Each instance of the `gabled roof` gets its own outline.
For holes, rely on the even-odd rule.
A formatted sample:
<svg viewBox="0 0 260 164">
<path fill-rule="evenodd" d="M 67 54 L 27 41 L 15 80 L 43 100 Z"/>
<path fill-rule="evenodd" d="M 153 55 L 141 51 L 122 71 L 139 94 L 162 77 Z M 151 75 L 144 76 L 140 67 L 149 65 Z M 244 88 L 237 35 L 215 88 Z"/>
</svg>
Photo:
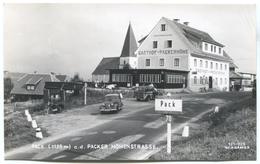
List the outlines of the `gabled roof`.
<svg viewBox="0 0 260 164">
<path fill-rule="evenodd" d="M 106 69 L 119 69 L 119 67 L 120 57 L 109 57 L 107 58 L 103 58 L 92 74 L 109 74 L 109 70 Z"/>
<path fill-rule="evenodd" d="M 236 79 L 241 79 L 244 77 L 242 75 L 234 71 L 229 71 L 229 78 L 233 79 L 231 78 Z"/>
<path fill-rule="evenodd" d="M 82 90 L 84 86 L 84 83 L 82 82 L 45 82 L 45 84 L 44 88 L 49 89 L 67 90 Z"/>
<path fill-rule="evenodd" d="M 124 43 L 120 57 L 136 57 L 136 54 L 133 53 L 137 50 L 138 46 L 137 48 L 137 43 L 135 38 L 131 24 L 129 24 L 129 25 L 125 39 Z"/>
<path fill-rule="evenodd" d="M 215 41 L 209 34 L 205 32 L 191 27 L 187 25 L 182 24 L 176 21 L 170 21 L 177 25 L 180 30 L 182 30 L 183 33 L 187 38 L 194 37 L 202 41 L 210 43 L 216 45 L 221 46 L 219 47 L 223 47 L 225 46 Z"/>
<path fill-rule="evenodd" d="M 234 60 L 224 51 L 223 52 L 223 56 L 224 56 L 230 59 L 230 62 L 229 67 L 232 68 L 239 68 L 234 64 Z"/>
<path fill-rule="evenodd" d="M 205 32 L 191 27 L 187 25 L 182 24 L 164 17 L 161 18 L 167 21 L 170 26 L 180 37 L 193 53 L 204 54 L 202 53 L 207 54 L 201 50 L 197 48 L 192 44 L 190 40 L 201 41 L 207 42 L 210 43 L 217 45 L 221 47 L 223 47 L 225 46 L 215 41 L 209 34 Z M 146 40 L 147 36 L 138 41 L 141 43 L 145 41 L 143 40 Z M 152 33 L 148 34 L 149 35 Z"/>
<path fill-rule="evenodd" d="M 43 95 L 43 89 L 46 81 L 54 81 L 59 82 L 59 81 L 56 77 L 51 74 L 26 74 L 26 75 L 19 79 L 12 90 L 11 89 L 11 94 L 28 95 Z M 27 85 L 33 85 L 35 86 L 35 90 L 27 90 Z"/>
<path fill-rule="evenodd" d="M 15 84 L 16 84 L 18 80 L 22 77 L 26 75 L 26 73 L 12 72 L 6 71 L 4 74 L 4 78 L 11 78 L 12 83 Z"/>
<path fill-rule="evenodd" d="M 70 77 L 69 79 L 69 76 L 65 75 L 55 75 L 55 76 L 58 80 L 62 82 L 69 81 Z"/>
</svg>

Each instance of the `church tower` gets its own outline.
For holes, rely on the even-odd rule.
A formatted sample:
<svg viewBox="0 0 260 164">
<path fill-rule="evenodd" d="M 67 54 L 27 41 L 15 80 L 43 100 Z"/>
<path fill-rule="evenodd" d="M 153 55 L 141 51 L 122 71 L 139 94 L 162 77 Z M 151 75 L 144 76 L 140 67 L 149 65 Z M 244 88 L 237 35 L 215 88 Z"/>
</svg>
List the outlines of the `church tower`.
<svg viewBox="0 0 260 164">
<path fill-rule="evenodd" d="M 119 69 L 128 69 L 128 68 L 132 69 L 136 69 L 137 67 L 137 58 L 136 54 L 134 54 L 138 47 L 137 48 L 137 43 L 135 38 L 131 24 L 131 22 L 130 21 L 128 28 L 124 43 L 120 57 L 120 60 Z"/>
</svg>

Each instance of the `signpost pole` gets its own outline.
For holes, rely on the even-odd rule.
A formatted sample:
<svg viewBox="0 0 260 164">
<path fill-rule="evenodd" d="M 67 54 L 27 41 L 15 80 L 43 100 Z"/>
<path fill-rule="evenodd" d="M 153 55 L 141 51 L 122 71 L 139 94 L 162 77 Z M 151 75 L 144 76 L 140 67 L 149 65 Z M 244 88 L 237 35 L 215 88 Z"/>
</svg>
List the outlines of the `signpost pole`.
<svg viewBox="0 0 260 164">
<path fill-rule="evenodd" d="M 85 83 L 84 88 L 85 89 L 84 96 L 84 105 L 87 105 L 87 83 Z"/>
<path fill-rule="evenodd" d="M 167 154 L 171 154 L 171 122 L 168 122 L 167 125 Z M 171 117 L 170 114 L 169 116 Z"/>
</svg>

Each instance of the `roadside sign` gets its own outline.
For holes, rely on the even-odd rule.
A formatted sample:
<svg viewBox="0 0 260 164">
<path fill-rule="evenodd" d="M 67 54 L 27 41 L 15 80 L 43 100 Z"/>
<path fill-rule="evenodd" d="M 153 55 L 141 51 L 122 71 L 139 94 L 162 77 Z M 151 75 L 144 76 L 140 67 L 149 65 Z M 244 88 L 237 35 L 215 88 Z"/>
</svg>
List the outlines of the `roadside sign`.
<svg viewBox="0 0 260 164">
<path fill-rule="evenodd" d="M 166 121 L 167 123 L 171 123 L 172 121 L 172 115 L 165 115 L 166 117 Z"/>
<path fill-rule="evenodd" d="M 182 113 L 182 99 L 155 99 L 155 111 L 159 113 L 168 114 L 178 114 Z"/>
<path fill-rule="evenodd" d="M 178 114 L 182 113 L 182 99 L 155 99 L 155 111 L 158 113 L 166 114 L 167 130 L 167 154 L 171 154 L 171 130 L 172 114 Z M 171 95 L 167 95 L 168 98 Z"/>
</svg>

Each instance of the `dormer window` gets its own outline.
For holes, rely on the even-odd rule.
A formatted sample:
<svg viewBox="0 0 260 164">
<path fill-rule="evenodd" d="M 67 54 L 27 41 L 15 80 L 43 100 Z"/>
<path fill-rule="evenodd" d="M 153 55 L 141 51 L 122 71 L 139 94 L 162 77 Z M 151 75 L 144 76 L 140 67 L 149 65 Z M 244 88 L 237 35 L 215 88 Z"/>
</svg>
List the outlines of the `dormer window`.
<svg viewBox="0 0 260 164">
<path fill-rule="evenodd" d="M 35 86 L 33 85 L 27 85 L 27 88 L 25 89 L 30 90 L 32 91 L 35 90 Z"/>
<path fill-rule="evenodd" d="M 219 48 L 219 54 L 221 54 L 221 48 Z"/>
<path fill-rule="evenodd" d="M 205 43 L 205 48 L 206 52 L 208 49 L 208 45 L 209 44 Z"/>
</svg>

